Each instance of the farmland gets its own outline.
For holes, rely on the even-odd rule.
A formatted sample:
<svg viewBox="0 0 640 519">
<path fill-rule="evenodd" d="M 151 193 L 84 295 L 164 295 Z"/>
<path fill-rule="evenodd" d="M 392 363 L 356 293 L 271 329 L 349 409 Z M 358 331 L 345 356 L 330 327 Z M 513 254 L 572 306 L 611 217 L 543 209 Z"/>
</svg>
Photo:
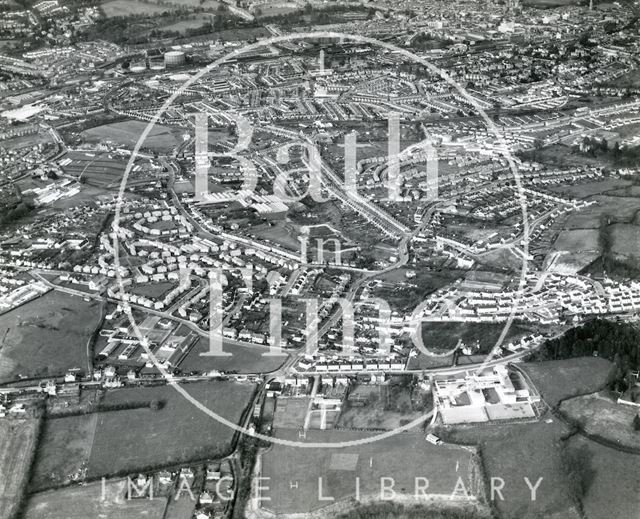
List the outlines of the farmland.
<svg viewBox="0 0 640 519">
<path fill-rule="evenodd" d="M 149 468 L 217 456 L 229 450 L 234 431 L 190 405 L 173 387 L 164 385 L 155 387 L 131 388 L 108 391 L 102 402 L 104 406 L 123 409 L 87 415 L 58 418 L 49 421 L 39 452 L 33 484 L 34 488 L 41 488 L 51 481 L 64 481 L 71 474 L 79 474 L 78 480 L 139 471 Z M 192 396 L 216 413 L 237 424 L 253 392 L 253 385 L 214 381 L 193 383 L 183 386 Z M 146 407 L 131 409 L 126 407 L 148 404 L 154 401 L 161 403 L 157 411 Z"/>
<path fill-rule="evenodd" d="M 34 469 L 31 480 L 31 489 L 36 490 L 59 486 L 75 481 L 84 479 L 96 429 L 98 414 L 91 414 L 46 420 L 37 453 Z"/>
<path fill-rule="evenodd" d="M 512 425 L 498 425 L 479 428 L 473 427 L 450 430 L 441 433 L 445 439 L 468 444 L 479 444 L 482 450 L 485 470 L 487 478 L 495 477 L 504 479 L 503 501 L 498 494 L 494 494 L 494 503 L 501 517 L 525 519 L 529 518 L 548 517 L 577 518 L 576 507 L 567 496 L 569 491 L 560 457 L 562 447 L 561 438 L 567 431 L 566 427 L 555 421 L 551 423 L 546 422 Z M 533 487 L 540 478 L 543 478 L 537 490 L 535 502 L 531 498 L 531 492 L 524 479 L 526 476 Z"/>
<path fill-rule="evenodd" d="M 78 297 L 52 291 L 37 299 L 0 316 L 0 336 L 2 341 L 0 348 L 0 381 L 6 381 L 22 377 L 28 377 L 62 375 L 71 368 L 87 369 L 87 342 L 101 319 L 100 303 L 93 301 L 88 302 Z"/>
<path fill-rule="evenodd" d="M 622 257 L 629 260 L 636 261 L 640 258 L 640 226 L 632 224 L 615 224 L 611 226 L 612 228 L 612 235 L 613 243 L 611 249 L 612 254 L 617 257 Z"/>
<path fill-rule="evenodd" d="M 637 473 L 640 457 L 621 452 L 578 437 L 571 437 L 568 447 L 585 449 L 588 454 L 587 469 L 589 473 L 586 483 L 586 493 L 582 499 L 586 517 L 593 519 L 628 518 L 636 517 L 640 504 L 640 488 L 638 484 Z"/>
<path fill-rule="evenodd" d="M 638 432 L 634 431 L 633 420 L 637 412 L 636 408 L 630 406 L 619 404 L 612 398 L 599 393 L 597 394 L 587 395 L 567 400 L 561 403 L 560 410 L 580 424 L 586 432 L 610 440 L 619 444 L 637 448 L 639 444 Z"/>
<path fill-rule="evenodd" d="M 119 479 L 106 481 L 103 501 L 102 482 L 91 483 L 84 486 L 75 486 L 36 494 L 31 497 L 24 515 L 24 519 L 78 519 L 107 517 L 111 519 L 131 519 L 143 517 L 163 517 L 167 502 L 166 498 L 155 496 L 153 500 L 141 499 L 126 500 L 126 480 Z"/>
<path fill-rule="evenodd" d="M 476 495 L 481 487 L 476 459 L 471 451 L 457 446 L 435 446 L 425 442 L 423 434 L 412 432 L 352 447 L 336 448 L 295 448 L 276 445 L 262 455 L 262 476 L 270 479 L 265 483 L 269 488 L 262 497 L 271 499 L 266 506 L 277 514 L 309 512 L 328 504 L 319 500 L 319 478 L 322 478 L 322 495 L 333 497 L 337 501 L 355 495 L 356 476 L 360 478 L 360 495 L 380 495 L 381 477 L 393 478 L 395 491 L 400 494 L 415 494 L 415 477 L 429 478 L 428 493 L 451 496 L 460 477 L 467 492 Z M 298 430 L 278 431 L 278 437 L 293 441 L 338 443 L 366 438 L 368 434 L 354 431 L 307 431 L 305 440 L 299 438 Z"/>
<path fill-rule="evenodd" d="M 529 376 L 543 398 L 551 407 L 555 407 L 563 399 L 598 391 L 605 385 L 611 372 L 613 364 L 605 359 L 593 357 L 579 357 L 571 359 L 527 363 L 522 366 L 524 370 Z"/>
<path fill-rule="evenodd" d="M 128 149 L 133 149 L 148 123 L 135 120 L 129 120 L 97 126 L 86 130 L 82 132 L 82 136 L 85 142 L 92 143 L 110 142 L 118 146 L 124 147 Z M 142 145 L 142 149 L 148 149 L 156 151 L 168 150 L 173 148 L 181 142 L 181 132 L 179 128 L 172 128 L 156 124 L 152 129 Z"/>
<path fill-rule="evenodd" d="M 12 519 L 16 514 L 22 498 L 35 448 L 39 427 L 38 419 L 2 419 L 0 423 L 0 519 Z"/>
</svg>

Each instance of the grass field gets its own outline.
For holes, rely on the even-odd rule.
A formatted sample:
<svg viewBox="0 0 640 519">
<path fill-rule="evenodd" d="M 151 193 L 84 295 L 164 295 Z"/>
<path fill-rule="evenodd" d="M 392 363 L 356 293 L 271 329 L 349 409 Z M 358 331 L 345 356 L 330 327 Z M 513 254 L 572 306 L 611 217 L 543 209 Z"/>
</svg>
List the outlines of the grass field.
<svg viewBox="0 0 640 519">
<path fill-rule="evenodd" d="M 161 409 L 155 411 L 148 408 L 129 409 L 50 420 L 39 452 L 35 473 L 40 479 L 33 481 L 33 487 L 41 488 L 51 481 L 63 481 L 69 471 L 76 471 L 82 466 L 84 476 L 90 478 L 141 471 L 153 467 L 218 456 L 229 449 L 234 431 L 195 408 L 170 386 L 128 388 L 109 391 L 102 402 L 103 406 L 119 406 L 156 400 L 163 402 Z M 190 394 L 216 413 L 237 424 L 253 393 L 253 385 L 208 380 L 183 386 Z"/>
<path fill-rule="evenodd" d="M 445 322 L 424 322 L 422 326 L 422 337 L 425 348 L 432 352 L 447 351 L 455 348 L 459 341 L 468 346 L 473 346 L 478 342 L 480 346 L 480 352 L 485 353 L 490 351 L 496 344 L 498 339 L 504 328 L 504 323 Z M 529 333 L 526 328 L 514 323 L 510 327 L 505 337 L 504 344 Z"/>
<path fill-rule="evenodd" d="M 104 400 L 105 405 L 144 400 L 160 400 L 166 402 L 160 411 L 146 409 L 100 413 L 96 433 L 89 463 L 89 473 L 91 477 L 166 463 L 174 463 L 195 458 L 218 455 L 229 449 L 234 431 L 200 411 L 190 404 L 169 385 L 153 388 L 124 389 L 109 392 Z M 237 424 L 248 403 L 253 390 L 252 385 L 213 381 L 190 384 L 184 386 L 188 393 L 213 411 Z"/>
<path fill-rule="evenodd" d="M 290 224 L 285 222 L 274 222 L 273 225 L 269 224 L 256 225 L 251 227 L 251 233 L 258 237 L 259 239 L 276 244 L 288 250 L 297 252 L 300 248 L 300 242 L 297 238 L 299 230 Z M 327 256 L 332 257 L 328 251 L 332 250 L 333 244 L 327 246 Z M 314 240 L 310 240 L 310 245 L 315 246 Z"/>
<path fill-rule="evenodd" d="M 32 419 L 1 419 L 0 424 L 0 519 L 11 519 L 16 516 L 27 481 L 28 473 L 35 450 L 36 438 L 39 426 L 38 420 Z"/>
<path fill-rule="evenodd" d="M 576 396 L 599 391 L 605 385 L 614 364 L 605 359 L 593 357 L 580 357 L 572 359 L 539 362 L 522 364 L 521 366 L 531 379 L 543 398 L 550 406 L 555 407 L 561 400 Z"/>
<path fill-rule="evenodd" d="M 52 291 L 37 299 L 0 316 L 0 382 L 12 380 L 21 376 L 28 377 L 62 375 L 71 368 L 79 368 L 86 372 L 87 368 L 87 342 L 100 320 L 100 304 L 93 300 L 88 302 L 78 297 Z"/>
<path fill-rule="evenodd" d="M 160 299 L 171 290 L 177 286 L 175 283 L 169 282 L 161 282 L 157 283 L 148 283 L 132 286 L 130 292 L 137 295 L 141 295 L 152 299 L 153 300 L 158 300 Z"/>
<path fill-rule="evenodd" d="M 90 143 L 109 142 L 129 149 L 133 149 L 148 123 L 142 121 L 132 120 L 107 124 L 88 129 L 82 132 L 82 136 L 85 141 Z M 166 151 L 178 145 L 182 141 L 181 134 L 184 132 L 177 128 L 173 128 L 155 124 L 148 136 L 142 145 L 143 149 L 150 149 L 156 151 Z M 135 5 L 135 1 L 130 3 Z"/>
<path fill-rule="evenodd" d="M 560 453 L 562 446 L 560 437 L 568 431 L 560 422 L 548 423 L 543 422 L 513 425 L 496 425 L 481 427 L 469 427 L 457 429 L 443 437 L 465 443 L 480 444 L 483 452 L 484 466 L 487 478 L 500 478 L 504 479 L 503 501 L 498 494 L 494 494 L 494 501 L 499 513 L 499 517 L 524 519 L 541 517 L 563 519 L 577 519 L 574 505 L 568 496 L 568 489 L 560 457 Z M 526 476 L 533 487 L 541 476 L 543 479 L 537 489 L 535 502 L 531 498 L 531 492 L 524 479 Z"/>
<path fill-rule="evenodd" d="M 598 240 L 598 229 L 574 229 L 572 230 L 563 230 L 559 235 L 554 244 L 554 249 L 573 252 L 588 251 L 599 251 Z"/>
<path fill-rule="evenodd" d="M 627 446 L 636 447 L 640 446 L 640 438 L 633 426 L 633 419 L 637 412 L 637 408 L 631 406 L 619 404 L 610 397 L 598 393 L 570 399 L 562 402 L 560 409 L 570 417 L 580 422 L 588 434 L 594 434 Z"/>
<path fill-rule="evenodd" d="M 151 15 L 161 13 L 167 11 L 171 11 L 175 10 L 175 7 L 155 4 L 152 2 L 145 3 L 137 0 L 111 0 L 101 5 L 106 17 L 128 16 L 135 15 Z"/>
<path fill-rule="evenodd" d="M 167 503 L 166 498 L 154 496 L 154 500 L 142 499 L 126 499 L 127 486 L 125 480 L 108 480 L 105 484 L 104 501 L 101 482 L 90 483 L 85 486 L 76 486 L 35 494 L 29 500 L 27 508 L 24 514 L 24 519 L 75 519 L 98 518 L 118 519 L 163 518 Z"/>
<path fill-rule="evenodd" d="M 37 459 L 31 479 L 31 485 L 32 491 L 84 480 L 98 421 L 98 414 L 92 414 L 46 420 L 37 453 Z"/>
<path fill-rule="evenodd" d="M 208 372 L 214 370 L 229 372 L 248 373 L 267 373 L 277 370 L 284 362 L 287 356 L 262 356 L 268 352 L 267 348 L 256 346 L 245 346 L 223 343 L 223 352 L 233 353 L 230 357 L 200 356 L 200 354 L 209 351 L 209 339 L 201 337 L 196 343 L 178 367 L 185 373 L 193 372 Z"/>
<path fill-rule="evenodd" d="M 621 257 L 637 261 L 640 256 L 640 226 L 629 224 L 615 224 L 611 226 L 612 228 L 612 235 L 613 243 L 610 251 L 617 257 Z"/>
<path fill-rule="evenodd" d="M 451 496 L 460 477 L 465 488 L 469 494 L 476 494 L 479 488 L 478 468 L 472 451 L 457 446 L 445 445 L 435 446 L 426 442 L 422 433 L 411 432 L 357 446 L 340 448 L 303 448 L 287 447 L 275 444 L 262 456 L 262 476 L 270 479 L 264 483 L 270 490 L 263 492 L 263 498 L 271 498 L 264 505 L 276 514 L 295 513 L 307 513 L 326 505 L 326 501 L 319 501 L 319 478 L 322 478 L 322 495 L 334 497 L 336 501 L 355 495 L 356 476 L 360 478 L 360 495 L 380 495 L 381 478 L 393 478 L 394 490 L 399 494 L 415 494 L 415 477 L 429 478 L 429 493 Z M 366 438 L 369 434 L 355 431 L 307 431 L 305 440 L 299 438 L 297 429 L 277 432 L 278 437 L 294 441 L 319 442 L 342 442 Z"/>
<path fill-rule="evenodd" d="M 574 437 L 569 440 L 569 447 L 584 447 L 592 454 L 589 464 L 594 473 L 583 500 L 585 511 L 585 517 L 592 519 L 631 518 L 637 517 L 640 506 L 640 484 L 637 477 L 640 456 L 629 455 L 584 439 L 580 437 Z"/>
</svg>

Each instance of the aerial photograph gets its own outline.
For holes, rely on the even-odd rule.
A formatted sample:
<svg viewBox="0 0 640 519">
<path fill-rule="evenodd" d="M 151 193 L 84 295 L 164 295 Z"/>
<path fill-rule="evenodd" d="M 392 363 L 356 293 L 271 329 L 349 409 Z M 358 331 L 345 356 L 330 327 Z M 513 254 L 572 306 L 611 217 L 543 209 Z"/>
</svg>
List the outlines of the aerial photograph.
<svg viewBox="0 0 640 519">
<path fill-rule="evenodd" d="M 640 519 L 640 0 L 0 0 L 0 519 Z"/>
</svg>

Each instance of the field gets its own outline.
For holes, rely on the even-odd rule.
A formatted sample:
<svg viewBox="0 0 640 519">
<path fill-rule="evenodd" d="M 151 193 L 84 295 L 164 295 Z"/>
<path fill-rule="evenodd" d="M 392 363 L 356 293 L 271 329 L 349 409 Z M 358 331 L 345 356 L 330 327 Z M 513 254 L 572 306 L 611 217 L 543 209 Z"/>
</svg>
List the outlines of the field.
<svg viewBox="0 0 640 519">
<path fill-rule="evenodd" d="M 168 25 L 162 25 L 159 29 L 163 31 L 174 31 L 179 32 L 183 35 L 185 35 L 187 30 L 190 29 L 199 28 L 208 23 L 213 21 L 213 16 L 209 14 L 199 14 L 201 15 L 196 15 L 188 19 L 179 21 Z"/>
<path fill-rule="evenodd" d="M 171 11 L 175 10 L 175 7 L 155 4 L 151 2 L 145 2 L 134 0 L 111 0 L 101 5 L 106 17 L 113 17 L 137 15 L 153 15 L 167 11 Z"/>
<path fill-rule="evenodd" d="M 154 300 L 158 300 L 160 299 L 171 290 L 177 286 L 175 283 L 169 282 L 160 282 L 158 283 L 149 283 L 133 286 L 130 290 L 131 293 L 144 296 Z"/>
<path fill-rule="evenodd" d="M 270 479 L 263 484 L 270 488 L 263 493 L 263 497 L 272 499 L 264 505 L 276 514 L 295 513 L 307 513 L 328 504 L 319 499 L 319 478 L 322 478 L 322 495 L 334 497 L 336 501 L 355 495 L 356 476 L 360 478 L 360 494 L 380 496 L 381 478 L 393 478 L 395 491 L 400 494 L 415 494 L 415 477 L 429 478 L 429 493 L 451 496 L 455 489 L 459 476 L 468 494 L 476 494 L 479 488 L 478 471 L 474 455 L 471 451 L 457 446 L 446 445 L 434 446 L 424 441 L 424 435 L 417 432 L 409 432 L 369 443 L 352 447 L 336 448 L 305 448 L 287 447 L 275 444 L 262 456 L 262 476 Z M 299 438 L 298 430 L 278 431 L 278 437 L 296 441 L 337 443 L 365 438 L 371 434 L 352 431 L 306 431 L 306 440 Z"/>
<path fill-rule="evenodd" d="M 233 354 L 228 357 L 200 356 L 200 353 L 209 351 L 209 339 L 201 336 L 179 366 L 183 373 L 196 372 L 208 372 L 214 370 L 229 372 L 248 373 L 268 373 L 276 370 L 283 364 L 287 357 L 283 356 L 263 356 L 264 353 L 268 353 L 268 348 L 257 346 L 243 346 L 235 344 L 223 343 L 223 352 Z"/>
<path fill-rule="evenodd" d="M 629 455 L 603 446 L 579 437 L 573 437 L 569 442 L 570 447 L 586 448 L 591 455 L 589 466 L 593 472 L 583 500 L 585 511 L 585 517 L 592 519 L 629 518 L 637 517 L 640 506 L 640 488 L 638 482 L 637 473 L 640 462 L 640 456 Z"/>
<path fill-rule="evenodd" d="M 592 394 L 563 401 L 559 409 L 570 417 L 578 421 L 587 433 L 596 435 L 615 442 L 621 445 L 626 445 L 637 448 L 640 444 L 640 438 L 633 426 L 633 420 L 638 410 L 634 407 L 617 403 L 612 399 L 601 394 Z"/>
<path fill-rule="evenodd" d="M 337 426 L 343 428 L 368 429 L 381 429 L 392 430 L 418 419 L 425 414 L 424 395 L 417 395 L 415 405 L 412 401 L 412 386 L 410 377 L 395 377 L 390 384 L 380 385 L 358 385 L 352 388 L 337 422 Z M 365 405 L 354 405 L 355 402 L 361 402 Z"/>
<path fill-rule="evenodd" d="M 82 136 L 86 142 L 92 143 L 109 142 L 129 149 L 133 149 L 148 123 L 142 121 L 132 120 L 107 124 L 88 129 L 82 132 Z M 178 128 L 172 128 L 156 124 L 152 129 L 148 136 L 142 145 L 142 149 L 150 149 L 156 151 L 167 151 L 176 146 L 182 141 L 181 136 L 182 131 Z"/>
<path fill-rule="evenodd" d="M 610 251 L 617 257 L 622 257 L 626 259 L 637 261 L 640 256 L 640 226 L 629 224 L 615 224 L 611 226 L 613 243 Z"/>
<path fill-rule="evenodd" d="M 155 387 L 129 388 L 108 391 L 101 404 L 114 407 L 157 401 L 162 403 L 160 410 L 143 408 L 101 412 L 93 415 L 59 418 L 49 421 L 46 434 L 40 448 L 35 473 L 41 479 L 32 481 L 35 488 L 40 488 L 50 481 L 58 481 L 66 477 L 66 471 L 86 467 L 85 477 L 90 478 L 141 471 L 149 468 L 221 455 L 229 449 L 234 431 L 195 408 L 170 386 L 163 385 Z M 253 392 L 253 385 L 213 381 L 193 383 L 183 386 L 190 394 L 213 411 L 237 424 Z"/>
<path fill-rule="evenodd" d="M 557 422 L 549 423 L 536 423 L 512 425 L 496 425 L 480 427 L 464 427 L 442 435 L 445 439 L 473 444 L 480 444 L 483 452 L 484 466 L 487 478 L 502 478 L 505 484 L 502 490 L 504 501 L 495 493 L 494 500 L 500 517 L 524 519 L 541 517 L 563 519 L 578 519 L 569 496 L 563 468 L 560 460 L 561 436 L 567 432 L 565 427 Z M 543 478 L 536 492 L 536 500 L 532 501 L 531 492 L 524 479 L 526 476 L 534 487 L 539 478 Z"/>
<path fill-rule="evenodd" d="M 101 482 L 90 483 L 85 486 L 76 486 L 35 494 L 29 500 L 28 505 L 23 517 L 27 519 L 74 519 L 97 518 L 120 519 L 135 519 L 143 517 L 156 518 L 163 517 L 167 502 L 166 498 L 154 496 L 154 500 L 142 499 L 126 499 L 127 486 L 125 480 L 110 480 L 105 483 L 104 501 Z"/>
<path fill-rule="evenodd" d="M 95 187 L 105 188 L 118 186 L 122 179 L 126 166 L 126 161 L 121 158 L 111 158 L 105 153 L 92 153 L 73 151 L 66 154 L 64 158 L 68 158 L 73 161 L 62 167 L 65 173 L 76 177 L 81 181 Z"/>
<path fill-rule="evenodd" d="M 36 419 L 1 419 L 0 424 L 0 519 L 12 519 L 15 515 L 20 504 L 27 481 L 26 480 L 33 456 L 39 424 Z"/>
<path fill-rule="evenodd" d="M 78 297 L 52 291 L 37 299 L 0 316 L 0 382 L 12 380 L 21 377 L 38 377 L 62 375 L 71 368 L 87 369 L 87 343 L 100 319 L 100 303 L 93 300 L 87 302 Z"/>
<path fill-rule="evenodd" d="M 98 414 L 92 414 L 46 420 L 37 453 L 37 459 L 31 479 L 31 487 L 36 490 L 64 485 L 75 481 L 84 479 L 95 434 L 98 420 Z M 64 456 L 59 455 L 64 452 Z"/>
<path fill-rule="evenodd" d="M 474 346 L 477 340 L 480 347 L 479 352 L 485 353 L 490 351 L 495 346 L 504 327 L 504 323 L 440 322 L 422 322 L 422 337 L 425 348 L 429 351 L 438 352 L 452 350 L 460 341 L 467 346 Z M 510 327 L 505 337 L 504 344 L 529 333 L 524 327 L 514 323 Z"/>
<path fill-rule="evenodd" d="M 297 238 L 300 231 L 292 226 L 291 224 L 280 221 L 272 224 L 255 225 L 251 227 L 250 232 L 263 241 L 270 242 L 280 246 L 284 249 L 297 252 L 300 248 L 300 242 Z M 329 251 L 333 250 L 333 244 L 328 244 L 326 253 L 328 257 L 332 257 Z M 315 246 L 315 240 L 311 239 L 309 246 Z"/>
<path fill-rule="evenodd" d="M 554 244 L 554 249 L 573 252 L 593 251 L 598 252 L 599 248 L 598 243 L 598 229 L 575 229 L 571 230 L 562 230 Z"/>
<path fill-rule="evenodd" d="M 580 357 L 572 359 L 548 361 L 522 364 L 521 366 L 528 375 L 543 398 L 551 407 L 555 407 L 562 400 L 572 397 L 598 391 L 605 385 L 613 366 L 608 360 L 594 357 Z"/>
</svg>

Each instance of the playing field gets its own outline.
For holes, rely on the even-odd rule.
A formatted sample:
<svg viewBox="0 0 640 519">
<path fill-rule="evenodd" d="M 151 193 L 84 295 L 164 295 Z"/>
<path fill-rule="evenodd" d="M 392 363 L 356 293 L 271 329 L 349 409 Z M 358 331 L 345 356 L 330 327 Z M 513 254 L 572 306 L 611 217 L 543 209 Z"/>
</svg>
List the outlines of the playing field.
<svg viewBox="0 0 640 519">
<path fill-rule="evenodd" d="M 87 342 L 101 319 L 100 303 L 93 300 L 89 301 L 57 291 L 52 291 L 39 298 L 0 316 L 0 381 L 7 381 L 22 377 L 40 377 L 62 375 L 71 368 L 78 368 L 86 373 L 87 367 Z"/>
<path fill-rule="evenodd" d="M 581 357 L 572 359 L 525 363 L 521 366 L 531 379 L 545 401 L 552 407 L 556 406 L 561 400 L 575 396 L 596 392 L 604 387 L 613 366 L 608 360 L 594 357 Z"/>
<path fill-rule="evenodd" d="M 429 486 L 425 493 L 452 496 L 460 477 L 461 483 L 469 494 L 476 494 L 479 489 L 478 467 L 474 456 L 470 449 L 447 445 L 435 446 L 426 442 L 423 433 L 411 432 L 360 445 L 341 448 L 301 448 L 274 444 L 262 457 L 262 477 L 270 478 L 262 484 L 269 487 L 261 496 L 272 500 L 263 502 L 264 506 L 276 514 L 295 513 L 306 513 L 327 505 L 328 501 L 321 499 L 330 497 L 338 501 L 355 495 L 358 476 L 361 496 L 380 496 L 382 484 L 392 485 L 397 494 L 415 494 L 416 477 L 429 479 Z M 372 434 L 352 431 L 306 431 L 306 439 L 300 438 L 297 429 L 277 432 L 277 437 L 295 441 L 336 443 L 367 438 Z M 463 496 L 462 485 L 455 495 Z"/>
<path fill-rule="evenodd" d="M 24 491 L 27 482 L 26 480 L 35 448 L 36 438 L 39 425 L 38 421 L 34 419 L 0 419 L 0 519 L 11 519 L 16 516 Z"/>
<path fill-rule="evenodd" d="M 118 519 L 163 518 L 167 503 L 166 498 L 154 496 L 154 500 L 144 499 L 127 499 L 127 485 L 125 479 L 105 481 L 103 496 L 102 482 L 91 483 L 84 486 L 76 486 L 35 494 L 29 500 L 28 505 L 23 517 L 27 519 L 78 519 L 99 518 Z"/>
</svg>

